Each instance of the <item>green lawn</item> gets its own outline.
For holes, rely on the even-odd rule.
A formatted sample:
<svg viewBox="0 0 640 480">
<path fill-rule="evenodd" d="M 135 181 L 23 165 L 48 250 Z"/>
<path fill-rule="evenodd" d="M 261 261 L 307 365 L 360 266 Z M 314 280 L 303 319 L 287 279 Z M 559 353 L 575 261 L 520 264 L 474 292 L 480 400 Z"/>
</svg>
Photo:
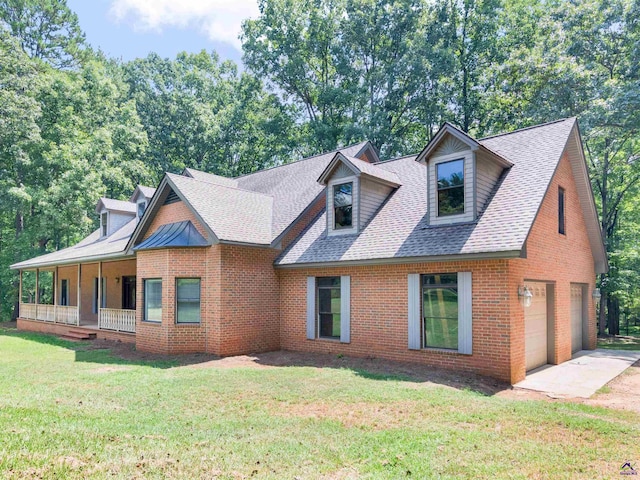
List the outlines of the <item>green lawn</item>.
<svg viewBox="0 0 640 480">
<path fill-rule="evenodd" d="M 424 478 L 619 478 L 619 469 L 624 461 L 640 464 L 640 415 L 564 402 L 520 401 L 464 390 L 345 368 L 316 368 L 307 366 L 219 368 L 214 360 L 206 365 L 179 366 L 171 361 L 152 363 L 125 360 L 109 352 L 47 336 L 0 329 L 0 478 L 271 478 L 275 479 Z"/>
</svg>

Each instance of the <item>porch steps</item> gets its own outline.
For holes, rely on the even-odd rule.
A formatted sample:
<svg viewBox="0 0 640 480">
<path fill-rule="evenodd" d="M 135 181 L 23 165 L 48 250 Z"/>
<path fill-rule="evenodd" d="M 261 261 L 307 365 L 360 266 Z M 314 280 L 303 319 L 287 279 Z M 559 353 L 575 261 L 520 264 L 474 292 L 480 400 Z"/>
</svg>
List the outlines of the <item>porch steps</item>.
<svg viewBox="0 0 640 480">
<path fill-rule="evenodd" d="M 65 334 L 61 336 L 68 339 L 79 340 L 92 340 L 96 338 L 96 333 L 90 332 L 83 330 L 77 330 L 71 329 Z"/>
</svg>

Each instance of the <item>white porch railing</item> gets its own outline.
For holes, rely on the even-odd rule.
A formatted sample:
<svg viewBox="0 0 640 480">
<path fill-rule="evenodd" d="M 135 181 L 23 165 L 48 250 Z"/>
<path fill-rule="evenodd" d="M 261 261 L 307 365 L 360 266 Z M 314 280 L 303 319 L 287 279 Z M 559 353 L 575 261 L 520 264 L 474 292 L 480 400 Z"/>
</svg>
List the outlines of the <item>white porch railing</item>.
<svg viewBox="0 0 640 480">
<path fill-rule="evenodd" d="M 55 306 L 46 304 L 38 304 L 37 307 L 36 314 L 37 320 L 40 320 L 48 322 L 55 322 Z"/>
<path fill-rule="evenodd" d="M 66 306 L 42 304 L 37 304 L 21 303 L 20 305 L 19 316 L 26 319 L 37 320 L 48 322 L 62 323 L 72 325 L 79 325 L 79 311 L 77 306 Z"/>
<path fill-rule="evenodd" d="M 98 325 L 100 329 L 105 329 L 131 333 L 135 333 L 136 319 L 136 311 L 134 310 L 100 308 L 99 321 Z"/>
<path fill-rule="evenodd" d="M 19 316 L 26 319 L 36 319 L 36 306 L 35 304 L 25 303 L 20 303 L 19 312 Z"/>
<path fill-rule="evenodd" d="M 61 323 L 72 325 L 79 325 L 79 314 L 77 306 L 62 306 L 58 305 L 55 309 L 56 310 L 55 314 L 56 322 Z"/>
</svg>

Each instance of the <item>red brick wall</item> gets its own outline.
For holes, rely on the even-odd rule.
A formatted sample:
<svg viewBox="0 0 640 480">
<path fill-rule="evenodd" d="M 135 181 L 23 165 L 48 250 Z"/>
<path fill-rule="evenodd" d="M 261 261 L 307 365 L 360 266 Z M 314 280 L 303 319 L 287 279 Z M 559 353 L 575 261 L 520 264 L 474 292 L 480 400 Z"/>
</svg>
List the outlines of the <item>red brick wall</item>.
<svg viewBox="0 0 640 480">
<path fill-rule="evenodd" d="M 218 244 L 208 248 L 178 248 L 141 251 L 137 253 L 137 288 L 138 296 L 136 320 L 136 345 L 139 350 L 158 353 L 170 354 L 201 352 L 217 353 L 219 349 L 219 327 L 218 316 L 220 256 Z M 175 317 L 175 294 L 176 278 L 201 278 L 201 324 L 177 324 Z M 144 296 L 143 281 L 150 278 L 162 278 L 162 323 L 143 322 Z M 152 234 L 160 225 L 186 220 L 190 220 L 206 238 L 207 233 L 189 209 L 181 201 L 161 207 L 146 235 Z"/>
<path fill-rule="evenodd" d="M 470 371 L 510 380 L 510 364 L 508 295 L 506 291 L 508 276 L 506 259 L 489 261 L 432 263 L 401 265 L 367 266 L 300 270 L 296 269 L 279 269 L 281 316 L 281 348 L 289 350 L 319 352 L 417 362 L 429 365 Z M 472 271 L 473 333 L 473 355 L 468 355 L 429 349 L 418 351 L 408 350 L 408 273 L 443 273 Z M 345 344 L 332 340 L 306 340 L 306 276 L 331 276 L 335 275 L 351 275 L 351 344 Z"/>
<path fill-rule="evenodd" d="M 595 305 L 591 298 L 591 293 L 595 287 L 595 274 L 594 263 L 569 159 L 565 156 L 560 163 L 543 202 L 526 244 L 527 258 L 510 260 L 508 292 L 510 296 L 510 310 L 512 314 L 512 345 L 511 349 L 512 381 L 517 382 L 525 377 L 524 307 L 520 304 L 517 294 L 518 286 L 523 284 L 525 280 L 537 280 L 554 284 L 555 336 L 555 354 L 554 363 L 561 363 L 571 358 L 570 283 L 588 284 L 587 290 L 589 309 L 588 313 L 589 331 L 588 346 L 592 349 L 596 347 L 596 324 Z M 565 188 L 565 235 L 558 233 L 558 187 Z"/>
<path fill-rule="evenodd" d="M 221 245 L 221 287 L 220 342 L 219 349 L 216 353 L 222 355 L 230 355 L 277 350 L 279 346 L 279 311 L 278 278 L 272 264 L 279 252 L 273 249 L 237 246 L 233 245 Z"/>
<path fill-rule="evenodd" d="M 68 280 L 69 296 L 69 306 L 77 306 L 77 289 L 78 279 L 77 266 L 64 266 L 58 267 L 56 294 L 56 303 L 60 305 L 61 295 L 61 284 L 63 279 Z"/>
<path fill-rule="evenodd" d="M 108 262 L 102 262 L 102 276 L 105 280 L 106 284 L 106 308 L 118 309 L 122 309 L 122 276 L 136 276 L 136 259 L 131 260 Z M 90 290 L 88 293 L 93 294 Z"/>
<path fill-rule="evenodd" d="M 127 343 L 135 343 L 136 339 L 135 334 L 102 330 L 98 330 L 94 328 L 83 329 L 83 327 L 79 327 L 61 324 L 30 320 L 28 319 L 18 318 L 17 323 L 17 328 L 21 330 L 58 335 L 66 335 L 70 330 L 79 331 L 86 331 L 84 332 L 95 334 L 96 338 L 113 341 Z"/>
</svg>

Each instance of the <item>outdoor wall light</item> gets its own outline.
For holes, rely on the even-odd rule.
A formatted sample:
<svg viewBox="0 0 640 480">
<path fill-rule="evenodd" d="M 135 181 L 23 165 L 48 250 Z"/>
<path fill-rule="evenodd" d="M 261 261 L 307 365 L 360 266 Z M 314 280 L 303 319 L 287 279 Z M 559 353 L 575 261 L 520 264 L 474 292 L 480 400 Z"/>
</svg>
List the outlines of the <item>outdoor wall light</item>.
<svg viewBox="0 0 640 480">
<path fill-rule="evenodd" d="M 115 278 L 115 282 L 118 283 L 120 282 L 120 277 L 118 276 L 116 277 Z"/>
<path fill-rule="evenodd" d="M 533 294 L 529 288 L 525 286 L 522 286 L 518 287 L 518 295 L 523 306 L 526 307 L 530 307 L 532 303 Z"/>
<path fill-rule="evenodd" d="M 599 288 L 595 288 L 592 293 L 592 297 L 596 302 L 600 301 L 601 297 L 602 296 Z"/>
</svg>

